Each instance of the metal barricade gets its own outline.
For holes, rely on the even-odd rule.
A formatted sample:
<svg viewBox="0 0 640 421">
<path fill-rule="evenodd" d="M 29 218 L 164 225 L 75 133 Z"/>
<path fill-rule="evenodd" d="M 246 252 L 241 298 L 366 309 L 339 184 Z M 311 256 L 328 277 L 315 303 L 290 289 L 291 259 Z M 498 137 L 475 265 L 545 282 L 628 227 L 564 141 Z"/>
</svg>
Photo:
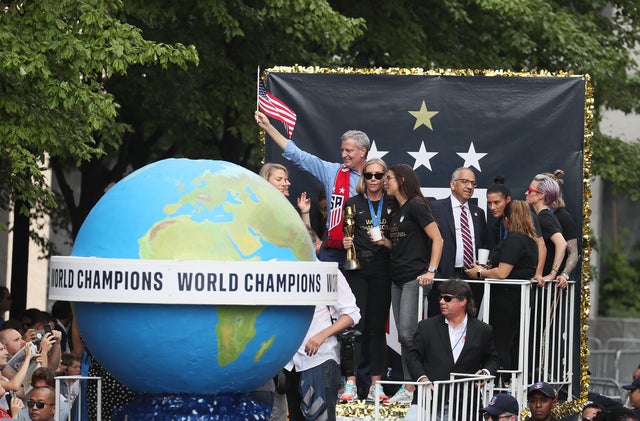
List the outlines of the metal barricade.
<svg viewBox="0 0 640 421">
<path fill-rule="evenodd" d="M 576 341 L 574 333 L 576 307 L 575 296 L 575 282 L 569 282 L 567 288 L 563 289 L 558 288 L 556 282 L 552 281 L 542 288 L 538 287 L 532 289 L 531 312 L 531 335 L 532 339 L 531 356 L 532 378 L 531 383 L 542 381 L 555 385 L 557 389 L 562 386 L 566 386 L 568 397 L 574 396 L 572 381 L 574 357 L 573 346 Z"/>
<path fill-rule="evenodd" d="M 547 281 L 544 287 L 539 287 L 530 280 L 499 279 L 485 279 L 483 280 L 465 280 L 469 283 L 480 283 L 484 285 L 483 299 L 479 311 L 478 318 L 490 324 L 491 286 L 500 285 L 519 286 L 521 316 L 519 322 L 519 349 L 517 366 L 514 370 L 500 371 L 511 380 L 506 384 L 498 383 L 495 388 L 498 392 L 502 391 L 512 393 L 519 402 L 525 402 L 528 385 L 542 381 L 552 384 L 556 389 L 566 388 L 569 401 L 575 396 L 573 382 L 573 364 L 580 356 L 575 354 L 574 344 L 580 339 L 575 336 L 580 333 L 575 329 L 576 305 L 576 285 L 574 281 L 568 282 L 567 288 L 561 289 L 557 287 L 557 281 Z"/>
<path fill-rule="evenodd" d="M 68 380 L 77 382 L 78 387 L 72 393 L 72 388 L 69 388 L 66 396 L 61 396 L 61 393 L 56 393 L 56 397 L 55 401 L 56 409 L 54 417 L 54 421 L 82 421 L 82 415 L 83 391 L 84 387 L 88 381 L 96 381 L 97 385 L 97 421 L 101 421 L 101 397 L 102 381 L 101 377 L 75 376 L 59 376 L 55 377 L 55 391 L 61 391 L 62 383 Z M 61 398 L 64 398 L 68 404 L 69 408 L 68 414 L 66 419 L 61 419 L 60 411 L 61 407 Z"/>
<path fill-rule="evenodd" d="M 620 402 L 620 404 L 625 403 L 627 393 L 617 381 L 611 378 L 606 378 L 590 377 L 589 382 L 590 386 L 589 391 L 601 394 L 609 398 Z"/>
<path fill-rule="evenodd" d="M 380 384 L 411 384 L 416 386 L 417 411 L 416 416 L 416 421 L 443 421 L 464 420 L 468 421 L 483 420 L 479 411 L 482 407 L 486 406 L 493 395 L 493 388 L 494 376 L 465 374 L 461 373 L 452 373 L 450 379 L 445 381 L 425 382 L 385 381 L 379 381 Z M 380 414 L 379 389 L 375 389 L 377 393 L 374 414 L 375 420 L 380 420 Z"/>
<path fill-rule="evenodd" d="M 595 349 L 590 348 L 590 354 L 588 358 L 589 367 L 592 378 L 605 379 L 611 380 L 621 384 L 626 384 L 631 382 L 631 374 L 638 366 L 640 359 L 640 339 L 632 338 L 621 338 L 615 337 L 607 340 L 604 348 L 599 347 Z M 596 338 L 590 338 L 590 343 L 599 343 L 600 341 Z"/>
</svg>

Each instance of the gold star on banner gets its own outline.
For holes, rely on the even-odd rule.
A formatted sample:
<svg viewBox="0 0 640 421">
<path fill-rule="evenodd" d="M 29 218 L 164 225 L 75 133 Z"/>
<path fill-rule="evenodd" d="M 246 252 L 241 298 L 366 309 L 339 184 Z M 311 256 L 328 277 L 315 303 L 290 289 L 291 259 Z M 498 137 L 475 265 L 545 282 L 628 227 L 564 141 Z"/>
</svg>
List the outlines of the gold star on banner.
<svg viewBox="0 0 640 421">
<path fill-rule="evenodd" d="M 438 111 L 428 111 L 424 100 L 419 110 L 415 111 L 409 111 L 409 113 L 413 115 L 416 119 L 415 125 L 414 126 L 414 130 L 423 124 L 431 130 L 433 129 L 431 122 L 431 118 L 440 112 Z"/>
</svg>

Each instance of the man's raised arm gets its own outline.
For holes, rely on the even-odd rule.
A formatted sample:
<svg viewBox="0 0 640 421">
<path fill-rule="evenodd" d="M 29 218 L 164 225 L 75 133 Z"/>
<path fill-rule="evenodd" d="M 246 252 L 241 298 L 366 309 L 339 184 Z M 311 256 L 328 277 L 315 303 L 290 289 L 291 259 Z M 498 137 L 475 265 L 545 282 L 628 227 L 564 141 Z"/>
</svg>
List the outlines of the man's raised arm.
<svg viewBox="0 0 640 421">
<path fill-rule="evenodd" d="M 254 115 L 259 127 L 263 129 L 275 142 L 283 151 L 288 144 L 289 140 L 270 124 L 269 118 L 263 113 L 257 110 Z"/>
</svg>

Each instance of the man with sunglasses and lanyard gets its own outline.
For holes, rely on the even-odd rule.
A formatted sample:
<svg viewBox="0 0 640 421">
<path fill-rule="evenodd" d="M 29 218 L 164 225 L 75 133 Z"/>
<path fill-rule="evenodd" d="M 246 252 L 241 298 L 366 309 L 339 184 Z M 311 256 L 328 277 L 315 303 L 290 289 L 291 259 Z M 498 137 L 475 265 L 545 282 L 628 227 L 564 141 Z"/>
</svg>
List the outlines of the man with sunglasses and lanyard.
<svg viewBox="0 0 640 421">
<path fill-rule="evenodd" d="M 452 372 L 459 373 L 494 375 L 498 368 L 497 354 L 493 340 L 492 327 L 476 318 L 476 310 L 470 286 L 463 280 L 451 279 L 440 284 L 440 315 L 425 319 L 419 322 L 413 338 L 413 344 L 407 355 L 407 365 L 412 378 L 419 382 L 430 382 L 449 379 Z"/>
</svg>

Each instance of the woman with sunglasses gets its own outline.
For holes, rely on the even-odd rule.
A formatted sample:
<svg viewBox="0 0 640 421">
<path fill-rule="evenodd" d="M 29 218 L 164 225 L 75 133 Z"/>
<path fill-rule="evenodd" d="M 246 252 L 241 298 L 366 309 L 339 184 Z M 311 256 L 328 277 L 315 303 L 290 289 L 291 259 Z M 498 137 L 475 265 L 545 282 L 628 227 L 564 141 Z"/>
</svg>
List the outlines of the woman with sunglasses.
<svg viewBox="0 0 640 421">
<path fill-rule="evenodd" d="M 502 221 L 508 234 L 490 254 L 491 267 L 477 265 L 465 271 L 470 278 L 475 279 L 489 278 L 494 279 L 510 279 L 527 280 L 534 277 L 538 261 L 538 254 L 537 235 L 532 221 L 530 207 L 522 200 L 511 200 L 505 206 Z M 494 329 L 494 340 L 501 370 L 513 370 L 518 368 L 518 352 L 520 315 L 520 287 L 499 284 L 491 286 L 491 295 L 489 315 L 489 323 Z"/>
<path fill-rule="evenodd" d="M 565 202 L 563 197 L 562 190 L 564 171 L 560 169 L 556 169 L 553 174 L 547 172 L 543 174 L 555 179 L 559 186 L 560 190 L 558 197 L 552 205 L 551 209 L 559 222 L 562 229 L 562 234 L 567 243 L 566 256 L 560 271 L 560 276 L 569 281 L 569 276 L 577 265 L 579 259 L 578 248 L 578 239 L 580 234 L 570 213 L 567 211 Z"/>
<path fill-rule="evenodd" d="M 390 214 L 395 204 L 394 198 L 385 195 L 383 179 L 387 171 L 387 164 L 379 158 L 372 158 L 365 163 L 361 177 L 356 186 L 357 195 L 349 198 L 344 205 L 356 207 L 353 217 L 355 228 L 353 237 L 344 236 L 343 243 L 346 250 L 355 245 L 356 255 L 360 265 L 360 269 L 344 271 L 345 276 L 356 299 L 362 317 L 356 328 L 369 333 L 364 343 L 369 345 L 371 364 L 371 382 L 367 400 L 374 400 L 378 388 L 381 401 L 389 400 L 378 383 L 386 369 L 386 327 L 391 299 L 390 263 L 389 250 L 382 245 L 373 242 L 369 234 L 370 228 L 378 227 L 381 232 L 387 232 Z M 359 363 L 361 346 L 356 342 L 352 372 L 342 372 L 348 379 L 340 399 L 347 402 L 356 398 L 356 371 Z"/>
<path fill-rule="evenodd" d="M 567 243 L 562 233 L 562 228 L 556 216 L 551 212 L 550 208 L 559 196 L 560 189 L 556 180 L 544 174 L 538 174 L 533 179 L 525 194 L 527 203 L 532 206 L 537 215 L 546 248 L 546 256 L 539 256 L 545 259 L 543 274 L 544 275 L 539 285 L 544 285 L 544 281 L 554 280 L 558 280 L 558 287 L 563 288 L 567 287 L 567 280 L 560 271 L 567 247 Z"/>
<path fill-rule="evenodd" d="M 383 244 L 391 250 L 391 295 L 394 317 L 400 340 L 404 378 L 410 381 L 410 376 L 406 361 L 406 355 L 413 342 L 413 337 L 418 321 L 418 298 L 421 285 L 429 290 L 434 282 L 435 273 L 440 261 L 444 242 L 433 216 L 427 200 L 422 194 L 418 177 L 411 167 L 404 163 L 390 168 L 385 183 L 387 194 L 395 197 L 399 207 L 392 213 L 389 228 L 389 238 L 385 237 L 376 243 Z M 411 404 L 415 386 L 405 385 L 390 399 L 390 403 Z"/>
</svg>

